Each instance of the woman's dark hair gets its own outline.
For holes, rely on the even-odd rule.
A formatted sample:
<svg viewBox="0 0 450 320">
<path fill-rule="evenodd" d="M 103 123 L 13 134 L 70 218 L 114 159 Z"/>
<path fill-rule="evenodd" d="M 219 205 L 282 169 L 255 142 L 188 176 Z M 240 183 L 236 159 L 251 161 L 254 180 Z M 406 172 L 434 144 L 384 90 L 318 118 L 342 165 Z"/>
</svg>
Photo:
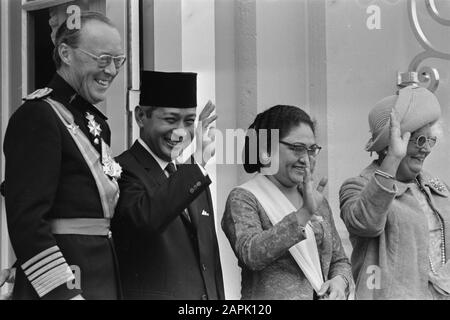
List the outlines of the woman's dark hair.
<svg viewBox="0 0 450 320">
<path fill-rule="evenodd" d="M 266 144 L 269 155 L 271 151 L 271 130 L 275 129 L 279 129 L 279 138 L 282 139 L 288 135 L 292 128 L 304 124 L 308 125 L 315 135 L 315 123 L 307 113 L 299 107 L 287 105 L 276 105 L 257 115 L 254 121 L 250 126 L 245 139 L 244 152 L 244 168 L 247 173 L 259 172 L 263 165 L 260 161 L 259 156 L 260 138 L 267 138 Z M 267 135 L 260 134 L 260 129 L 267 130 Z"/>
<path fill-rule="evenodd" d="M 53 53 L 53 59 L 57 70 L 61 67 L 62 63 L 58 50 L 60 45 L 63 43 L 67 44 L 68 46 L 76 48 L 79 43 L 81 31 L 86 23 L 93 20 L 102 22 L 116 29 L 116 27 L 109 18 L 102 14 L 98 12 L 81 12 L 80 19 L 81 27 L 77 28 L 69 29 L 67 25 L 67 20 L 60 25 L 56 33 L 55 38 L 55 47 Z"/>
</svg>

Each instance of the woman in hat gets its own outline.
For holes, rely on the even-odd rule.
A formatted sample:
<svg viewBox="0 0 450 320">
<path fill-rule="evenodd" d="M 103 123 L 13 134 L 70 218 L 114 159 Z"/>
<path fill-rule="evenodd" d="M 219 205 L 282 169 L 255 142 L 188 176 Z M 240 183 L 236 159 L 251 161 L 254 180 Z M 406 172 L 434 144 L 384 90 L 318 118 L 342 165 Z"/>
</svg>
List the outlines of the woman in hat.
<svg viewBox="0 0 450 320">
<path fill-rule="evenodd" d="M 344 252 L 340 239 L 335 227 L 331 211 L 327 201 L 318 191 L 314 190 L 311 176 L 315 166 L 316 158 L 321 148 L 316 143 L 314 122 L 302 109 L 292 106 L 277 105 L 258 115 L 249 129 L 245 145 L 245 162 L 244 169 L 249 173 L 257 173 L 250 181 L 232 190 L 228 198 L 222 223 L 222 227 L 229 240 L 242 268 L 242 299 L 312 299 L 316 298 L 345 299 L 353 287 L 350 263 Z M 321 181 L 318 189 L 323 189 L 327 181 Z M 271 138 L 261 133 L 267 130 Z"/>
<path fill-rule="evenodd" d="M 450 263 L 447 262 L 450 246 L 447 242 L 450 235 L 450 195 L 447 184 L 423 171 L 423 163 L 436 143 L 439 130 L 438 123 L 441 113 L 439 102 L 429 90 L 415 86 L 410 86 L 400 90 L 397 95 L 387 97 L 378 102 L 369 114 L 369 123 L 372 136 L 365 150 L 378 153 L 378 158 L 357 176 L 344 182 L 340 191 L 341 216 L 349 232 L 353 247 L 352 259 L 353 275 L 357 279 L 356 298 L 361 299 L 431 299 L 448 298 L 450 291 Z"/>
</svg>

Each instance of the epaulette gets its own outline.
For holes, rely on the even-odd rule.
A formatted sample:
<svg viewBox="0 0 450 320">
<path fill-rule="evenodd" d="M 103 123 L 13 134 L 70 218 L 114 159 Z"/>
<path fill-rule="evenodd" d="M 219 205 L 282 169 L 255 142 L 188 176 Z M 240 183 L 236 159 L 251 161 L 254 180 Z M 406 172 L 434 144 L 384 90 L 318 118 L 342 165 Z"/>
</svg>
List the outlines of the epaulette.
<svg viewBox="0 0 450 320">
<path fill-rule="evenodd" d="M 47 87 L 45 88 L 39 89 L 28 95 L 27 97 L 23 98 L 23 100 L 28 101 L 41 99 L 49 95 L 53 90 L 53 89 Z"/>
</svg>

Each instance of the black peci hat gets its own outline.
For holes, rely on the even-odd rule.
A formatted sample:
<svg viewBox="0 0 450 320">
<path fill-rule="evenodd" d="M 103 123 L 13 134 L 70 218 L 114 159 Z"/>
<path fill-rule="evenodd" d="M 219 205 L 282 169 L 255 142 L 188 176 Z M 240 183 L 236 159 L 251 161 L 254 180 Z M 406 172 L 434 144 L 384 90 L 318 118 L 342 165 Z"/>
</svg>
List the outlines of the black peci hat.
<svg viewBox="0 0 450 320">
<path fill-rule="evenodd" d="M 174 108 L 192 108 L 197 107 L 197 100 L 196 96 L 197 90 L 197 73 L 179 72 L 168 72 L 146 71 L 141 71 L 140 100 L 139 104 L 142 106 L 163 107 Z"/>
</svg>

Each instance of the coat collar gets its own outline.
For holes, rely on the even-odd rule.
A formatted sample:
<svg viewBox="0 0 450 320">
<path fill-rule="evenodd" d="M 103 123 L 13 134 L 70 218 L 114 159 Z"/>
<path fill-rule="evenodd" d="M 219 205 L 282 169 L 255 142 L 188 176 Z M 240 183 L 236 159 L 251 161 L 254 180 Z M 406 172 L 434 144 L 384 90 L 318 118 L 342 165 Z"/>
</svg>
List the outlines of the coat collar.
<svg viewBox="0 0 450 320">
<path fill-rule="evenodd" d="M 437 178 L 432 178 L 428 173 L 422 172 L 417 176 L 417 180 L 419 184 L 428 194 L 433 193 L 446 198 L 450 195 L 446 185 Z M 398 191 L 396 197 L 402 196 L 414 183 L 404 183 L 397 181 L 396 183 Z"/>
<path fill-rule="evenodd" d="M 140 138 L 139 139 L 138 137 L 137 142 L 141 144 L 141 145 L 156 161 L 162 170 L 164 171 L 169 163 L 169 162 L 162 159 L 156 155 L 144 141 Z M 176 165 L 173 161 L 174 166 L 176 167 Z"/>
<path fill-rule="evenodd" d="M 53 77 L 48 86 L 53 89 L 51 96 L 56 100 L 66 105 L 70 105 L 74 107 L 83 113 L 90 112 L 98 116 L 102 119 L 106 121 L 108 119 L 101 111 L 78 94 L 57 72 Z"/>
<path fill-rule="evenodd" d="M 156 180 L 156 183 L 161 186 L 162 184 L 167 183 L 167 178 L 163 170 L 160 165 L 152 155 L 146 149 L 137 139 L 130 149 L 130 151 L 140 164 L 147 172 L 152 179 Z M 196 207 L 195 201 L 188 205 L 188 209 L 190 213 L 190 217 L 192 221 L 192 226 L 190 223 L 186 223 L 189 228 L 194 227 L 193 231 L 196 230 L 199 223 L 199 217 L 194 212 L 199 212 L 199 208 Z M 186 222 L 184 217 L 181 218 Z"/>
<path fill-rule="evenodd" d="M 153 180 L 154 178 L 159 185 L 163 184 L 167 178 L 164 173 L 157 161 L 151 155 L 137 140 L 130 149 L 130 151 L 134 156 L 142 167 L 146 169 L 146 170 L 151 176 Z"/>
</svg>

